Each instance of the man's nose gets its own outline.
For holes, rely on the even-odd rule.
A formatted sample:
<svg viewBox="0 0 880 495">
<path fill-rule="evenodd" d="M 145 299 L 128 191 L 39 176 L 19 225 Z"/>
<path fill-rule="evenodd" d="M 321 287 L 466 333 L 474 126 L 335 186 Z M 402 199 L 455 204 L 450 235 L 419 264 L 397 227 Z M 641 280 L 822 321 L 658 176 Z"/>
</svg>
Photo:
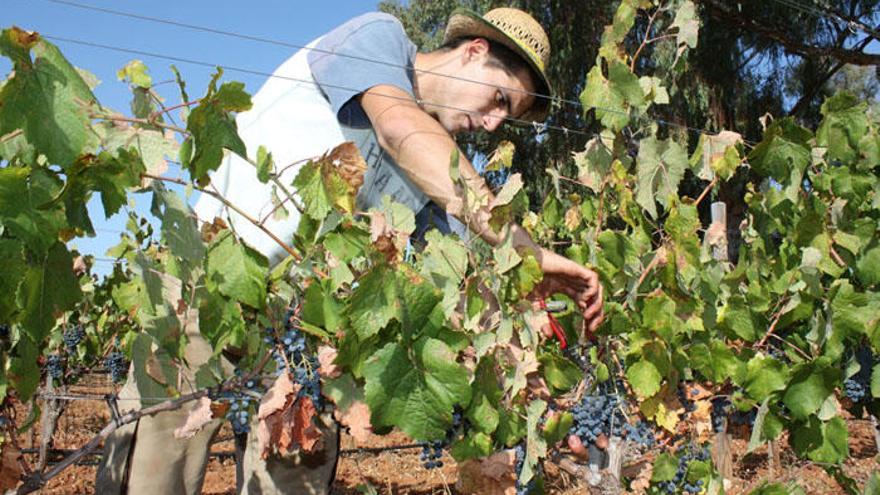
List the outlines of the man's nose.
<svg viewBox="0 0 880 495">
<path fill-rule="evenodd" d="M 503 112 L 499 111 L 495 111 L 483 115 L 481 119 L 483 128 L 489 132 L 493 132 L 500 126 L 503 121 L 505 116 Z"/>
</svg>

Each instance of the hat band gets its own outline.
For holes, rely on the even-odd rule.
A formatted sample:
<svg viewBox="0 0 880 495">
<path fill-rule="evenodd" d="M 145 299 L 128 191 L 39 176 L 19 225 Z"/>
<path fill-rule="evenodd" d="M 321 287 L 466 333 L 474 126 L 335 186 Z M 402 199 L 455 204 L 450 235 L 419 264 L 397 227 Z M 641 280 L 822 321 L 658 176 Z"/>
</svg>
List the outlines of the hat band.
<svg viewBox="0 0 880 495">
<path fill-rule="evenodd" d="M 539 68 L 542 73 L 545 69 L 543 61 L 538 55 L 532 48 L 521 41 L 517 38 L 510 35 L 502 30 L 502 32 L 506 35 L 518 45 L 521 49 L 525 51 L 527 55 L 531 58 L 532 62 Z"/>
</svg>

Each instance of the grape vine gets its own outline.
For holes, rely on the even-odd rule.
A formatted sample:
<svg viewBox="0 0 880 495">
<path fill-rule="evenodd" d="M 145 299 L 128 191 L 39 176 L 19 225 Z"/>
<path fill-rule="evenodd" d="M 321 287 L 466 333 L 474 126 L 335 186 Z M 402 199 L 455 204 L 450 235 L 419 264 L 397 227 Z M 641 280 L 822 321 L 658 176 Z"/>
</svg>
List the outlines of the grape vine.
<svg viewBox="0 0 880 495">
<path fill-rule="evenodd" d="M 221 402 L 236 434 L 248 433 L 271 381 L 289 375 L 298 392 L 288 405 L 311 417 L 334 406 L 349 428 L 384 433 L 398 428 L 423 445 L 421 460 L 427 469 L 442 467 L 444 450 L 461 463 L 512 448 L 517 494 L 539 488 L 542 462 L 572 434 L 595 451 L 601 439 L 624 438 L 645 448 L 666 447 L 654 463 L 653 487 L 668 493 L 700 493 L 719 476 L 704 448 L 711 432 L 723 433 L 735 425 L 748 429 L 755 442 L 777 441 L 785 432 L 796 455 L 822 464 L 841 464 L 848 455 L 846 423 L 833 412 L 840 405 L 858 416 L 880 414 L 880 227 L 880 124 L 853 95 L 841 93 L 824 102 L 820 127 L 808 130 L 787 117 L 768 122 L 762 141 L 750 144 L 733 132 L 694 134 L 686 130 L 648 123 L 651 112 L 665 104 L 686 72 L 688 50 L 696 46 L 699 23 L 690 0 L 669 0 L 656 14 L 656 50 L 634 50 L 628 41 L 644 2 L 622 0 L 580 100 L 602 131 L 567 163 L 550 167 L 558 186 L 538 205 L 529 205 L 520 176 L 508 173 L 492 202 L 469 190 L 452 156 L 450 174 L 467 198 L 469 216 L 487 210 L 503 243 L 495 247 L 430 230 L 420 251 L 408 245 L 415 226 L 414 212 L 388 198 L 365 214 L 355 205 L 365 166 L 355 146 L 346 143 L 304 164 L 292 183 L 282 183 L 269 149 L 246 149 L 236 129 L 235 115 L 250 108 L 250 95 L 218 70 L 201 99 L 191 101 L 181 78 L 180 126 L 168 123 L 144 63 L 132 62 L 120 72 L 135 91 L 134 117 L 121 117 L 100 106 L 83 76 L 45 38 L 13 27 L 2 32 L 0 52 L 12 60 L 16 70 L 0 87 L 0 289 L 11 296 L 0 302 L 0 397 L 5 403 L 34 401 L 43 380 L 62 380 L 74 363 L 107 368 L 112 386 L 122 385 L 131 372 L 142 397 L 177 399 L 181 373 L 191 375 L 199 392 L 186 397 Z M 276 214 L 301 207 L 302 218 L 294 238 L 278 240 L 290 256 L 274 267 L 220 219 L 197 219 L 176 185 L 211 195 L 209 174 L 229 152 L 246 158 L 279 195 Z M 593 335 L 579 335 L 583 318 L 573 310 L 558 315 L 569 349 L 541 339 L 545 316 L 527 301 L 542 276 L 536 253 L 513 249 L 507 223 L 518 220 L 534 239 L 599 272 L 605 290 L 607 322 Z M 108 218 L 134 198 L 149 200 L 159 229 L 132 215 L 118 245 L 107 253 L 118 263 L 101 281 L 77 264 L 69 240 L 96 233 L 85 204 L 98 195 Z M 708 220 L 724 186 L 743 192 L 735 229 L 721 219 Z M 215 352 L 208 361 L 190 370 L 182 336 L 200 335 Z M 178 160 L 191 177 L 187 180 L 162 175 L 166 159 Z M 48 77 L 63 90 L 48 99 L 34 77 Z M 637 58 L 657 56 L 657 72 L 641 75 Z M 225 354 L 234 355 L 237 375 L 222 366 Z M 681 193 L 684 182 L 699 185 L 700 195 Z M 332 350 L 326 362 L 319 361 L 318 346 Z"/>
</svg>

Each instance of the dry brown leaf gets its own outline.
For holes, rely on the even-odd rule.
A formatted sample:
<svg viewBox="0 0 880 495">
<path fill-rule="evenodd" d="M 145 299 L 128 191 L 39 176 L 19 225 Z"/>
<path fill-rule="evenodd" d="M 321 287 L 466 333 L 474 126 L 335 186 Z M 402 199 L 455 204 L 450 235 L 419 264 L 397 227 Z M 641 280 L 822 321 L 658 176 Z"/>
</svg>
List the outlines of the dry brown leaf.
<svg viewBox="0 0 880 495">
<path fill-rule="evenodd" d="M 297 397 L 301 385 L 290 381 L 290 373 L 283 373 L 276 381 L 264 397 L 258 412 L 259 422 L 257 434 L 260 454 L 263 459 L 268 458 L 270 454 L 277 453 L 282 456 L 287 456 L 299 448 L 307 452 L 314 450 L 322 436 L 313 419 L 318 413 L 310 397 Z"/>
<path fill-rule="evenodd" d="M 0 492 L 4 492 L 7 490 L 13 489 L 18 486 L 22 476 L 22 471 L 20 462 L 21 452 L 9 442 L 4 442 L 0 448 L 0 476 Z"/>
<path fill-rule="evenodd" d="M 259 425 L 257 429 L 258 447 L 261 457 L 265 459 L 274 451 L 274 447 L 279 441 L 281 434 L 282 422 L 281 413 L 295 401 L 300 385 L 292 382 L 289 373 L 282 373 L 276 380 L 261 400 L 258 412 Z"/>
<path fill-rule="evenodd" d="M 515 455 L 513 449 L 498 452 L 484 459 L 478 460 L 470 460 L 459 464 L 459 479 L 457 487 L 461 493 L 487 495 L 515 495 L 516 475 L 514 471 L 515 463 Z"/>
<path fill-rule="evenodd" d="M 167 385 L 167 380 L 162 370 L 162 366 L 159 360 L 155 354 L 150 354 L 146 361 L 146 371 L 147 375 L 160 384 Z"/>
<path fill-rule="evenodd" d="M 565 212 L 564 219 L 564 224 L 570 231 L 574 231 L 581 223 L 582 218 L 581 215 L 580 210 L 578 205 L 574 205 Z"/>
<path fill-rule="evenodd" d="M 320 365 L 319 368 L 319 372 L 322 377 L 329 378 L 336 378 L 341 375 L 341 370 L 334 363 L 338 353 L 337 349 L 327 345 L 318 346 L 318 352 L 317 357 Z"/>
<path fill-rule="evenodd" d="M 653 473 L 653 463 L 648 462 L 643 465 L 640 471 L 630 484 L 630 491 L 635 495 L 642 495 L 647 491 L 651 484 L 651 480 Z"/>
<path fill-rule="evenodd" d="M 552 394 L 543 377 L 536 375 L 531 375 L 527 377 L 527 382 L 530 394 L 534 398 L 539 398 L 543 400 L 548 401 L 552 399 Z"/>
<path fill-rule="evenodd" d="M 191 438 L 196 434 L 208 423 L 213 419 L 212 401 L 206 397 L 201 397 L 187 416 L 185 423 L 174 431 L 175 438 L 180 439 L 187 439 Z"/>
<path fill-rule="evenodd" d="M 389 225 L 384 214 L 380 212 L 372 212 L 370 215 L 370 229 L 371 241 L 375 249 L 383 254 L 389 263 L 393 263 L 402 256 L 402 252 L 395 242 L 395 233 L 393 227 Z"/>
<path fill-rule="evenodd" d="M 712 408 L 710 400 L 699 400 L 695 402 L 695 407 L 690 416 L 695 426 L 696 432 L 701 441 L 708 440 L 713 431 L 711 420 L 711 410 Z"/>
<path fill-rule="evenodd" d="M 211 223 L 206 222 L 201 225 L 200 231 L 203 242 L 210 243 L 219 233 L 228 228 L 226 223 L 221 217 L 215 217 Z"/>
<path fill-rule="evenodd" d="M 298 446 L 302 448 L 305 452 L 312 452 L 322 436 L 320 431 L 315 424 L 313 420 L 318 413 L 310 397 L 302 397 L 290 408 L 293 412 L 292 419 L 284 433 L 289 434 L 292 442 L 287 442 L 287 435 L 282 435 L 282 441 L 280 445 L 286 452 L 292 452 Z"/>
<path fill-rule="evenodd" d="M 725 224 L 718 222 L 713 222 L 706 231 L 704 240 L 706 244 L 711 245 L 709 246 L 721 245 L 726 242 L 726 233 L 727 235 Z"/>
<path fill-rule="evenodd" d="M 76 276 L 80 276 L 87 272 L 87 265 L 83 256 L 77 256 L 73 262 L 73 271 Z"/>
<path fill-rule="evenodd" d="M 362 445 L 368 441 L 372 432 L 371 417 L 371 413 L 369 408 L 364 402 L 358 401 L 354 401 L 345 412 L 336 414 L 341 424 L 348 427 L 350 435 L 354 438 L 357 444 Z"/>
<path fill-rule="evenodd" d="M 338 167 L 338 171 L 341 177 L 353 188 L 355 192 L 362 186 L 364 179 L 364 175 L 367 169 L 367 165 L 356 145 L 352 142 L 348 141 L 339 145 L 329 152 L 328 157 L 332 164 Z"/>
</svg>

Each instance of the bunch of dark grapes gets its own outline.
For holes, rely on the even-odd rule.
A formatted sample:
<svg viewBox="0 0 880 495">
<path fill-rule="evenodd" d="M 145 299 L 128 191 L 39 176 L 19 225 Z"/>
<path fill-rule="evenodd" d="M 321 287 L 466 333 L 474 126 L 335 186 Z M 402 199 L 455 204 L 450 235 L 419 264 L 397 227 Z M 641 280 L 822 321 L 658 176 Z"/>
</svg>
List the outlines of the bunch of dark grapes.
<svg viewBox="0 0 880 495">
<path fill-rule="evenodd" d="M 63 342 L 69 354 L 73 354 L 85 335 L 85 328 L 81 325 L 77 325 L 66 330 L 63 335 Z"/>
<path fill-rule="evenodd" d="M 692 446 L 680 454 L 678 467 L 674 478 L 670 481 L 660 482 L 660 488 L 669 494 L 682 493 L 696 494 L 701 492 L 704 484 L 703 480 L 698 480 L 692 483 L 686 480 L 687 473 L 690 462 L 695 460 L 700 461 L 705 461 L 709 459 L 710 455 L 707 448 L 697 448 Z"/>
<path fill-rule="evenodd" d="M 250 429 L 250 415 L 254 405 L 260 395 L 258 391 L 258 383 L 252 379 L 243 383 L 245 391 L 226 391 L 221 396 L 221 400 L 229 401 L 229 408 L 226 413 L 226 418 L 231 424 L 233 431 L 236 435 L 241 435 L 249 433 Z"/>
<path fill-rule="evenodd" d="M 870 348 L 866 346 L 862 346 L 855 351 L 855 357 L 860 367 L 858 372 L 844 381 L 844 391 L 847 397 L 855 403 L 867 403 L 871 401 L 871 397 L 869 393 L 872 369 L 875 360 Z"/>
<path fill-rule="evenodd" d="M 520 476 L 524 465 L 525 457 L 525 448 L 522 442 L 515 447 L 515 471 L 517 480 L 515 485 L 516 495 L 527 495 L 535 489 L 536 477 L 534 476 L 525 484 L 521 483 Z"/>
<path fill-rule="evenodd" d="M 273 328 L 266 328 L 265 342 L 274 347 L 273 356 L 277 364 L 276 375 L 286 372 L 292 373 L 294 381 L 302 386 L 297 396 L 302 397 L 306 396 L 310 397 L 316 408 L 320 409 L 323 403 L 321 393 L 319 367 L 320 363 L 315 355 L 307 351 L 305 336 L 292 323 L 293 312 L 289 311 L 286 318 L 285 332 L 279 338 Z"/>
<path fill-rule="evenodd" d="M 726 431 L 727 424 L 727 420 L 731 406 L 728 396 L 716 396 L 711 399 L 711 403 L 712 407 L 711 412 L 711 419 L 713 430 L 717 433 L 721 433 Z"/>
<path fill-rule="evenodd" d="M 591 368 L 590 359 L 588 355 L 588 351 L 586 346 L 573 345 L 566 348 L 563 352 L 564 355 L 580 367 L 583 371 L 587 371 Z"/>
<path fill-rule="evenodd" d="M 10 339 L 10 329 L 9 325 L 5 324 L 0 324 L 0 341 L 4 342 Z"/>
<path fill-rule="evenodd" d="M 649 424 L 640 420 L 635 425 L 629 424 L 625 424 L 624 427 L 627 439 L 637 444 L 649 448 L 653 446 L 656 440 L 653 430 Z"/>
<path fill-rule="evenodd" d="M 460 430 L 467 431 L 469 424 L 468 420 L 464 417 L 463 412 L 459 406 L 456 406 L 452 416 L 452 425 L 446 432 L 444 439 L 436 440 L 429 442 L 421 442 L 422 450 L 420 457 L 424 467 L 428 469 L 440 468 L 444 465 L 441 459 L 444 449 L 450 445 Z"/>
<path fill-rule="evenodd" d="M 48 355 L 45 366 L 48 373 L 52 378 L 57 379 L 61 379 L 64 374 L 64 368 L 62 359 L 60 355 L 54 353 Z"/>
<path fill-rule="evenodd" d="M 699 390 L 696 388 L 691 389 L 684 385 L 677 389 L 677 394 L 687 414 L 688 413 L 693 411 L 697 408 L 690 396 L 694 396 L 699 394 Z"/>
<path fill-rule="evenodd" d="M 585 445 L 594 442 L 602 434 L 612 436 L 614 425 L 622 426 L 626 421 L 619 409 L 620 401 L 618 396 L 605 393 L 598 393 L 593 395 L 585 395 L 579 404 L 572 408 L 574 422 L 569 433 L 578 436 Z"/>
<path fill-rule="evenodd" d="M 128 364 L 123 354 L 118 351 L 111 351 L 104 359 L 104 366 L 110 371 L 111 380 L 115 383 L 122 383 L 126 379 L 128 368 Z"/>
<path fill-rule="evenodd" d="M 752 426 L 754 423 L 757 416 L 757 409 L 753 408 L 747 411 L 735 410 L 730 416 L 730 422 L 734 425 L 743 425 Z"/>
</svg>

